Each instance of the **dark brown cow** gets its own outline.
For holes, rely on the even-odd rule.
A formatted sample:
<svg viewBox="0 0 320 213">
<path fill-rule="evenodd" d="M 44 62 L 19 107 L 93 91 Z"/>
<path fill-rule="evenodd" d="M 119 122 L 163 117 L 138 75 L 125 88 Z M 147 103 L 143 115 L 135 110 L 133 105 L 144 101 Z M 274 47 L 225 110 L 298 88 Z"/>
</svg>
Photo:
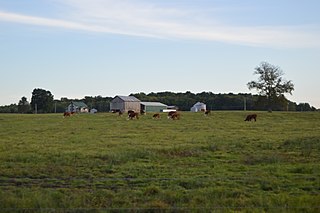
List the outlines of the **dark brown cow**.
<svg viewBox="0 0 320 213">
<path fill-rule="evenodd" d="M 128 114 L 128 119 L 132 119 L 131 120 L 135 118 L 138 119 L 139 119 L 139 113 L 133 112 L 132 112 Z"/>
<path fill-rule="evenodd" d="M 145 110 L 140 110 L 140 114 L 142 115 L 146 115 L 146 114 Z"/>
<path fill-rule="evenodd" d="M 180 114 L 178 112 L 174 112 L 173 114 L 172 112 L 169 118 L 173 119 L 171 120 L 177 120 L 175 119 L 179 120 L 180 118 Z"/>
<path fill-rule="evenodd" d="M 245 120 L 243 121 L 249 121 L 254 120 L 255 122 L 257 118 L 257 114 L 250 114 L 248 115 L 247 115 Z"/>
<path fill-rule="evenodd" d="M 176 113 L 176 111 L 175 111 L 172 111 L 168 112 L 168 116 L 167 116 L 169 120 L 172 116 L 172 114 Z"/>
<path fill-rule="evenodd" d="M 128 110 L 128 115 L 135 112 L 134 111 L 134 110 Z"/>
<path fill-rule="evenodd" d="M 207 116 L 212 112 L 210 110 L 206 110 L 204 113 L 205 116 Z"/>
<path fill-rule="evenodd" d="M 153 119 L 160 119 L 160 114 L 159 113 L 155 113 L 153 116 Z"/>
</svg>

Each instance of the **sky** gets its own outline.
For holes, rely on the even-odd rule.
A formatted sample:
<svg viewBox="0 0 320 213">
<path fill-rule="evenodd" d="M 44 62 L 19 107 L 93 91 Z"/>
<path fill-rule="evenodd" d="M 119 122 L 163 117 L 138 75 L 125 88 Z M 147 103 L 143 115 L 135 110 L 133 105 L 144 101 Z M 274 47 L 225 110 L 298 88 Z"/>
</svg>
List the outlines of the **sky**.
<svg viewBox="0 0 320 213">
<path fill-rule="evenodd" d="M 294 87 L 293 95 L 285 94 L 288 99 L 297 103 L 307 103 L 320 109 L 320 23 L 320 0 L 135 0 L 0 0 L 0 106 L 19 102 L 24 95 L 30 102 L 33 89 L 38 88 L 49 90 L 57 100 L 62 97 L 82 99 L 86 96 L 97 96 L 110 97 L 142 92 L 146 93 L 167 91 L 200 93 L 204 91 L 216 93 L 248 93 L 257 94 L 257 90 L 248 90 L 247 82 L 259 79 L 253 72 L 263 61 L 280 67 L 284 74 L 282 78 L 293 81 Z"/>
</svg>

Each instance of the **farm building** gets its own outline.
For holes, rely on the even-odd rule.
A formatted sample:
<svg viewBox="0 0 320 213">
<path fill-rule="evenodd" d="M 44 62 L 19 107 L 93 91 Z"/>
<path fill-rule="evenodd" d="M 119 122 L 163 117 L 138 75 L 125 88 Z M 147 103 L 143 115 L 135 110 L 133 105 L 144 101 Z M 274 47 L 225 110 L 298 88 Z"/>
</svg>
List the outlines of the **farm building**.
<svg viewBox="0 0 320 213">
<path fill-rule="evenodd" d="M 93 107 L 90 111 L 91 114 L 94 114 L 98 112 L 98 110 L 94 108 Z"/>
<path fill-rule="evenodd" d="M 167 105 L 164 104 L 159 102 L 141 102 L 141 111 L 148 112 L 160 112 L 165 109 L 167 109 Z"/>
<path fill-rule="evenodd" d="M 84 102 L 80 102 L 72 101 L 68 106 L 66 110 L 68 112 L 76 112 L 87 113 L 89 112 L 89 108 L 88 107 Z"/>
<path fill-rule="evenodd" d="M 190 108 L 191 112 L 206 111 L 206 104 L 199 102 L 198 102 L 192 107 Z"/>
<path fill-rule="evenodd" d="M 132 110 L 136 112 L 140 112 L 140 100 L 133 96 L 116 96 L 110 103 L 110 109 L 111 111 L 115 111 L 128 112 L 128 110 Z"/>
</svg>

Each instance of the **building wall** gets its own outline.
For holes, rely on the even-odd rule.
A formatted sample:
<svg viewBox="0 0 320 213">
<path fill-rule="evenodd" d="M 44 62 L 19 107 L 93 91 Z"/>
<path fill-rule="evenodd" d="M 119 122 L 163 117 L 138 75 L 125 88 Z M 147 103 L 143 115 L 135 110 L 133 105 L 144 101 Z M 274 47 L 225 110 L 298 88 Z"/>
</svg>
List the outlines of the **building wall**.
<svg viewBox="0 0 320 213">
<path fill-rule="evenodd" d="M 125 108 L 123 100 L 122 100 L 118 97 L 117 97 L 111 101 L 110 104 L 110 110 L 117 110 L 124 111 Z"/>
<path fill-rule="evenodd" d="M 110 103 L 110 110 L 120 110 L 122 112 L 128 112 L 128 110 L 132 110 L 136 112 L 140 112 L 140 102 L 126 102 L 119 98 L 120 97 L 115 97 Z"/>
<path fill-rule="evenodd" d="M 140 112 L 140 102 L 124 102 L 124 111 L 126 112 L 130 110 L 132 110 L 136 112 Z"/>
<path fill-rule="evenodd" d="M 142 105 L 141 109 L 145 110 L 145 112 L 160 112 L 164 109 L 166 109 L 166 107 L 164 106 L 146 106 Z"/>
</svg>

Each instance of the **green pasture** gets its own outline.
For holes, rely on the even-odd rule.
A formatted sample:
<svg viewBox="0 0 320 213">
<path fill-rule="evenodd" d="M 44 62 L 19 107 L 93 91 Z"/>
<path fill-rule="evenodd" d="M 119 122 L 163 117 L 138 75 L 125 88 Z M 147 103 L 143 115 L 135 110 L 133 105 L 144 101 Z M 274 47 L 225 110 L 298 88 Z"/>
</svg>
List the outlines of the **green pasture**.
<svg viewBox="0 0 320 213">
<path fill-rule="evenodd" d="M 62 114 L 40 114 L 36 115 L 0 114 L 0 212 L 64 211 L 73 212 L 83 211 L 98 212 L 152 212 L 160 209 L 170 212 L 206 212 L 211 211 L 234 212 L 320 212 L 320 113 L 274 112 L 258 112 L 257 122 L 243 122 L 247 112 L 214 111 L 207 118 L 201 113 L 182 112 L 181 120 L 168 120 L 165 113 L 159 120 L 152 119 L 152 114 L 141 116 L 139 120 L 127 120 L 126 116 L 120 117 L 116 114 L 109 113 L 93 114 L 78 114 L 71 117 L 63 118 Z"/>
</svg>

